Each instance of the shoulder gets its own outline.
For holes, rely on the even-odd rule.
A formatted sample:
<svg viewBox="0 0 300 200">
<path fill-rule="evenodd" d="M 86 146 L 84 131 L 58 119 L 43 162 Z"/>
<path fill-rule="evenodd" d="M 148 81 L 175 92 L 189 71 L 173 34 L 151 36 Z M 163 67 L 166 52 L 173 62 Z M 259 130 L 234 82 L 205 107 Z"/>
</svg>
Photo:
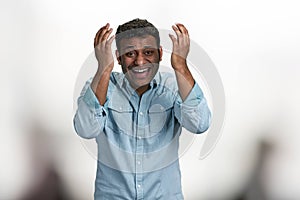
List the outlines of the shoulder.
<svg viewBox="0 0 300 200">
<path fill-rule="evenodd" d="M 176 91 L 178 90 L 177 85 L 176 76 L 175 78 L 175 73 L 167 72 L 159 72 L 157 78 L 158 79 L 157 81 L 158 85 L 164 89 L 164 90 L 168 89 L 166 90 Z"/>
<path fill-rule="evenodd" d="M 110 80 L 111 84 L 114 84 L 115 85 L 122 82 L 124 78 L 125 77 L 123 73 L 117 72 L 115 72 L 113 71 L 110 76 Z"/>
</svg>

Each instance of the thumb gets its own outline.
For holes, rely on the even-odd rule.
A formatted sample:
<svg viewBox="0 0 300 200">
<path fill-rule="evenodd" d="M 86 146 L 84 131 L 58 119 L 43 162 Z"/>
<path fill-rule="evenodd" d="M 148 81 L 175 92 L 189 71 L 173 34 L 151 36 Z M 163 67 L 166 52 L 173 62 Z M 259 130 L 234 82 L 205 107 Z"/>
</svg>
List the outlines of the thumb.
<svg viewBox="0 0 300 200">
<path fill-rule="evenodd" d="M 175 42 L 177 41 L 175 36 L 171 34 L 169 34 L 170 39 L 172 40 L 173 44 L 177 43 Z"/>
</svg>

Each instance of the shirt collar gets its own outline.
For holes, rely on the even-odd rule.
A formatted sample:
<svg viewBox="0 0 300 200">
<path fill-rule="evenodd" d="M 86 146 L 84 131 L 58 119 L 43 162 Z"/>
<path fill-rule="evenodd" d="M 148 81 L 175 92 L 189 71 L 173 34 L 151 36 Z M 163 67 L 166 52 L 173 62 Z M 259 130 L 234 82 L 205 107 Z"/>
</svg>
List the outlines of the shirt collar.
<svg viewBox="0 0 300 200">
<path fill-rule="evenodd" d="M 122 73 L 114 73 L 115 78 L 118 86 L 124 90 L 125 89 L 129 94 L 133 94 L 135 91 L 131 86 L 128 80 L 124 74 Z M 152 80 L 151 79 L 150 85 L 150 89 L 152 89 L 156 88 L 159 82 L 160 72 L 157 72 Z"/>
</svg>

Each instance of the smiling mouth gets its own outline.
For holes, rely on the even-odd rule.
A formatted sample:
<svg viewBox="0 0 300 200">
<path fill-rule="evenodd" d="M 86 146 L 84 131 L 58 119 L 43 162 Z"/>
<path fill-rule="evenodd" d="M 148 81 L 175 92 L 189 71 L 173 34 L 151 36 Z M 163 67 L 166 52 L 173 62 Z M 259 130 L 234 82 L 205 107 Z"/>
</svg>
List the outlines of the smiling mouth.
<svg viewBox="0 0 300 200">
<path fill-rule="evenodd" d="M 150 71 L 150 68 L 138 69 L 139 68 L 134 68 L 133 67 L 132 72 L 137 73 L 142 73 Z"/>
<path fill-rule="evenodd" d="M 130 71 L 132 75 L 132 78 L 138 80 L 145 80 L 149 78 L 151 74 L 151 67 L 142 67 L 144 68 L 139 67 L 135 67 L 130 70 Z"/>
</svg>

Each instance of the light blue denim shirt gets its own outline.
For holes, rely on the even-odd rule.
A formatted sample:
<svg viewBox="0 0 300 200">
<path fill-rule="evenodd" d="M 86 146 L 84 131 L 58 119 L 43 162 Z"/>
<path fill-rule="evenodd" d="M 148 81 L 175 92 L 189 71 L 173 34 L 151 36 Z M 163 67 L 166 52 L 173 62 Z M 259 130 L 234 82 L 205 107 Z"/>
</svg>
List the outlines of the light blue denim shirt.
<svg viewBox="0 0 300 200">
<path fill-rule="evenodd" d="M 78 100 L 78 108 L 74 118 L 74 126 L 78 135 L 84 138 L 95 138 L 98 145 L 98 152 L 97 171 L 94 196 L 95 200 L 138 200 L 142 199 L 147 200 L 170 200 L 183 199 L 181 184 L 181 175 L 178 158 L 179 137 L 183 127 L 193 133 L 202 133 L 208 129 L 211 115 L 205 98 L 197 82 L 183 103 L 178 93 L 177 83 L 174 74 L 168 73 L 158 72 L 150 84 L 150 88 L 140 97 L 130 85 L 123 73 L 113 72 L 111 76 L 105 104 L 101 106 L 98 101 L 90 86 L 92 79 L 89 80 L 84 87 Z"/>
</svg>

